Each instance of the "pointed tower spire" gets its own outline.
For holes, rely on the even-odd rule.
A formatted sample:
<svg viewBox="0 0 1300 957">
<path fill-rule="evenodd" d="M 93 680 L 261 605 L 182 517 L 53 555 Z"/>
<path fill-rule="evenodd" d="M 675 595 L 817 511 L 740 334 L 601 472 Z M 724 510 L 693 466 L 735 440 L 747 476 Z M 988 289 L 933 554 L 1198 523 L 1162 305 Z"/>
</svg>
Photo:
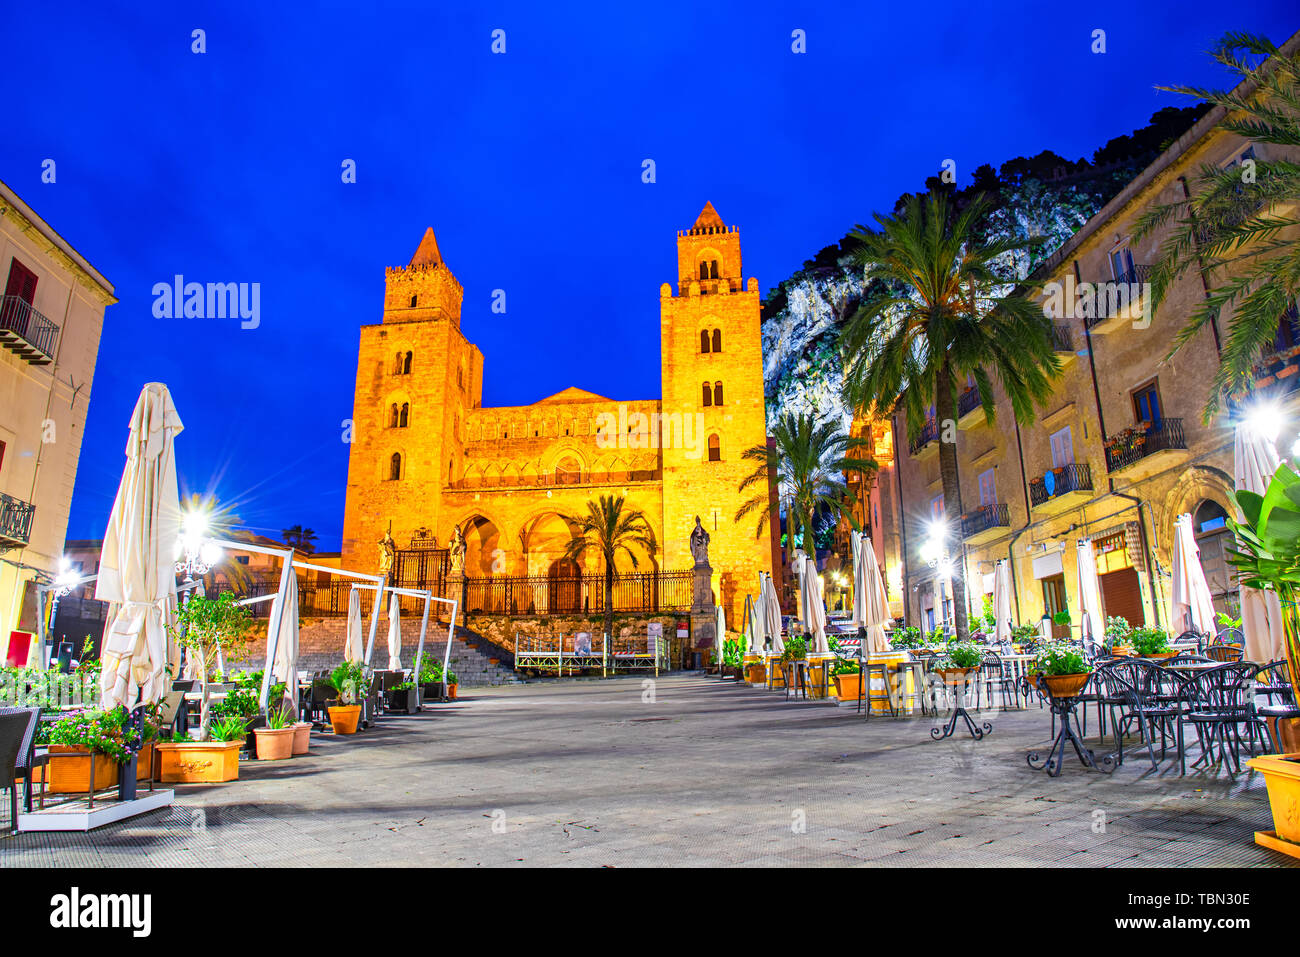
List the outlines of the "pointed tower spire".
<svg viewBox="0 0 1300 957">
<path fill-rule="evenodd" d="M 712 227 L 725 231 L 725 225 L 710 201 L 706 201 L 706 204 L 694 224 L 693 229 L 697 230 Z"/>
<path fill-rule="evenodd" d="M 432 227 L 428 227 L 408 266 L 427 265 L 434 265 L 443 262 Z"/>
</svg>

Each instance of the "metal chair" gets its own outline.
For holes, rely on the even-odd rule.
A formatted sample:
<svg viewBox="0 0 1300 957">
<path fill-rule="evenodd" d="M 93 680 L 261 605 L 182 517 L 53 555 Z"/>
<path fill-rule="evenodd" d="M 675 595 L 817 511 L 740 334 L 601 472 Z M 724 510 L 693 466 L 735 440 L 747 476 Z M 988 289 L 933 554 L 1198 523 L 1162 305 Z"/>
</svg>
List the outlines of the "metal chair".
<svg viewBox="0 0 1300 957">
<path fill-rule="evenodd" d="M 1019 696 L 1014 686 L 1014 679 L 1010 671 L 1003 663 L 1001 657 L 997 652 L 990 649 L 985 652 L 976 681 L 976 710 L 980 708 L 982 689 L 986 689 L 990 706 L 994 705 L 994 688 L 1000 689 L 1004 708 L 1009 708 L 1019 704 Z"/>
<path fill-rule="evenodd" d="M 32 810 L 32 780 L 38 767 L 42 769 L 39 798 L 39 805 L 43 810 L 47 776 L 43 771 L 48 765 L 48 751 L 44 748 L 36 748 L 34 743 L 36 733 L 39 727 L 42 709 L 38 708 L 26 709 L 30 714 L 29 723 L 17 759 L 16 769 L 17 777 L 23 778 L 25 787 L 24 808 L 29 814 Z"/>
<path fill-rule="evenodd" d="M 1197 673 L 1187 683 L 1189 705 L 1182 719 L 1196 728 L 1203 756 L 1192 766 L 1211 759 L 1217 747 L 1218 759 L 1215 764 L 1226 763 L 1231 758 L 1234 775 L 1240 772 L 1239 750 L 1242 743 L 1240 729 L 1245 724 L 1253 736 L 1257 731 L 1269 732 L 1255 708 L 1253 682 L 1258 666 L 1247 662 L 1222 664 Z"/>
<path fill-rule="evenodd" d="M 27 735 L 31 714 L 30 709 L 22 708 L 0 709 L 0 790 L 8 790 L 10 794 L 10 830 L 17 832 L 18 802 L 17 766 Z"/>
<path fill-rule="evenodd" d="M 1211 660 L 1222 663 L 1233 663 L 1242 661 L 1243 649 L 1239 646 L 1215 644 L 1207 648 L 1206 655 Z"/>
<path fill-rule="evenodd" d="M 1260 668 L 1256 673 L 1254 690 L 1257 714 L 1263 719 L 1275 753 L 1283 753 L 1284 749 L 1277 730 L 1279 721 L 1300 718 L 1300 709 L 1296 705 L 1294 690 L 1290 683 L 1289 667 L 1285 659 L 1272 662 Z M 1267 699 L 1264 704 L 1260 704 L 1260 697 Z"/>
</svg>

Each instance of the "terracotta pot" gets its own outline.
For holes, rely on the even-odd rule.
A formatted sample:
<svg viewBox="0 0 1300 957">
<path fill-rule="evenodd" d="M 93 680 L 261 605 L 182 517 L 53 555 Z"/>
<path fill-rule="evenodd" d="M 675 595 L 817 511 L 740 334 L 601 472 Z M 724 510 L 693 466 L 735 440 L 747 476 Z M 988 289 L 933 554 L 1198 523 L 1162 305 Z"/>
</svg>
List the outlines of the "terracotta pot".
<svg viewBox="0 0 1300 957">
<path fill-rule="evenodd" d="M 458 683 L 452 683 L 448 685 L 449 695 L 449 699 L 455 700 L 457 696 Z"/>
<path fill-rule="evenodd" d="M 1179 652 L 1172 651 L 1170 652 L 1166 652 L 1154 653 L 1141 656 L 1143 658 L 1147 660 L 1164 660 L 1175 657 Z"/>
<path fill-rule="evenodd" d="M 336 706 L 327 708 L 331 725 L 336 734 L 352 734 L 356 732 L 362 710 L 360 705 Z"/>
<path fill-rule="evenodd" d="M 309 750 L 312 725 L 310 722 L 296 722 L 292 726 L 294 732 L 293 741 L 292 753 L 294 756 L 308 754 Z"/>
<path fill-rule="evenodd" d="M 752 684 L 766 684 L 766 666 L 761 663 L 754 663 L 746 666 L 746 680 Z"/>
<path fill-rule="evenodd" d="M 254 731 L 256 742 L 256 756 L 258 760 L 282 760 L 290 758 L 293 752 L 295 729 L 291 726 L 277 729 L 269 728 L 259 728 Z"/>
<path fill-rule="evenodd" d="M 1044 676 L 1043 680 L 1050 694 L 1055 698 L 1067 698 L 1074 697 L 1081 693 L 1091 676 L 1091 672 L 1073 674 Z"/>
<path fill-rule="evenodd" d="M 856 673 L 835 674 L 834 676 L 837 692 L 837 698 L 841 701 L 856 701 L 861 695 L 861 675 Z"/>
<path fill-rule="evenodd" d="M 46 791 L 57 794 L 84 793 L 90 790 L 90 751 L 75 746 L 61 745 L 49 745 L 49 778 Z M 94 790 L 98 791 L 116 785 L 119 779 L 120 767 L 117 762 L 105 755 L 97 754 L 94 759 L 95 771 Z"/>
<path fill-rule="evenodd" d="M 1256 842 L 1273 848 L 1294 857 L 1300 857 L 1300 754 L 1264 755 L 1247 760 L 1247 765 L 1263 774 L 1265 781 L 1274 823 L 1274 832 L 1271 836 L 1264 832 L 1256 832 Z M 1273 837 L 1271 841 L 1261 840 L 1261 836 Z"/>
<path fill-rule="evenodd" d="M 225 742 L 216 741 L 204 742 L 159 742 L 154 746 L 159 757 L 159 779 L 164 783 L 221 783 L 238 779 L 239 751 L 243 743 L 242 739 Z"/>
<path fill-rule="evenodd" d="M 939 674 L 945 683 L 952 684 L 966 680 L 966 677 L 972 673 L 978 671 L 978 668 L 947 668 L 945 669 L 936 669 L 935 673 Z"/>
</svg>

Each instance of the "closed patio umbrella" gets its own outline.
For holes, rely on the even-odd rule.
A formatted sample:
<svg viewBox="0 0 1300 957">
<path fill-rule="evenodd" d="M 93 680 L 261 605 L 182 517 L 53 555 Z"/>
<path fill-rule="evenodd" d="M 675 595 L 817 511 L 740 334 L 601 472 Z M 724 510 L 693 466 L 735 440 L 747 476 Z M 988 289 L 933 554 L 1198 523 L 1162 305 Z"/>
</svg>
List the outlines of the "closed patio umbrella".
<svg viewBox="0 0 1300 957">
<path fill-rule="evenodd" d="M 811 646 L 808 650 L 811 654 L 824 655 L 830 654 L 825 632 L 826 618 L 815 561 L 810 557 L 805 557 L 800 583 L 805 631 L 811 640 Z"/>
<path fill-rule="evenodd" d="M 754 655 L 763 655 L 766 641 L 766 617 L 763 610 L 762 577 L 760 573 L 760 588 L 757 600 L 750 596 L 746 595 L 746 614 L 748 622 L 749 654 Z"/>
<path fill-rule="evenodd" d="M 726 627 L 726 621 L 724 609 L 721 605 L 715 605 L 715 628 L 716 634 L 715 639 L 719 663 L 722 661 Z"/>
<path fill-rule="evenodd" d="M 104 708 L 157 702 L 171 689 L 165 667 L 179 668 L 179 649 L 167 633 L 166 626 L 176 604 L 175 561 L 181 526 L 173 440 L 184 429 L 166 385 L 152 382 L 144 387 L 131 416 L 126 465 L 111 512 L 101 552 L 95 599 L 114 603 L 102 645 L 101 702 Z"/>
<path fill-rule="evenodd" d="M 388 669 L 394 671 L 401 671 L 400 657 L 402 645 L 399 602 L 397 593 L 390 593 L 388 642 L 389 660 Z"/>
<path fill-rule="evenodd" d="M 766 633 L 771 645 L 770 652 L 777 655 L 784 653 L 784 644 L 781 636 L 782 624 L 782 618 L 780 604 L 771 575 L 767 574 L 764 579 L 762 591 L 762 608 Z"/>
<path fill-rule="evenodd" d="M 364 642 L 359 589 L 354 587 L 350 589 L 344 655 L 344 660 L 349 663 L 358 663 L 364 660 Z"/>
<path fill-rule="evenodd" d="M 1194 539 L 1191 515 L 1184 513 L 1175 520 L 1175 532 L 1172 553 L 1172 577 L 1170 626 L 1176 633 L 1188 628 L 1207 634 L 1214 634 L 1215 614 L 1212 599 L 1199 558 L 1199 549 Z"/>
<path fill-rule="evenodd" d="M 1102 612 L 1099 580 L 1096 567 L 1095 551 L 1091 539 L 1078 540 L 1076 554 L 1077 576 L 1081 625 L 1081 634 L 1084 641 L 1100 647 L 1104 636 L 1105 624 Z"/>
<path fill-rule="evenodd" d="M 855 531 L 850 533 L 854 560 L 854 617 L 867 631 L 867 646 L 862 649 L 862 658 L 887 653 L 892 650 L 884 630 L 884 624 L 889 618 L 888 603 L 883 580 L 870 538 L 861 533 Z"/>
<path fill-rule="evenodd" d="M 1276 592 L 1243 587 L 1240 589 L 1242 630 L 1244 637 L 1244 657 L 1256 663 L 1265 664 L 1285 657 L 1280 603 Z M 1235 427 L 1234 450 L 1234 473 L 1237 490 L 1249 490 L 1263 495 L 1280 461 L 1272 439 L 1243 421 Z"/>
<path fill-rule="evenodd" d="M 1011 602 L 1009 568 L 1005 560 L 999 560 L 995 567 L 993 583 L 993 608 L 996 619 L 995 632 L 996 643 L 1003 644 L 1011 642 Z"/>
<path fill-rule="evenodd" d="M 275 656 L 271 669 L 273 680 L 285 683 L 284 703 L 296 714 L 297 710 L 297 662 L 299 651 L 299 597 L 296 574 L 289 574 L 286 583 L 286 592 L 280 619 L 278 637 L 275 642 Z M 268 701 L 268 709 L 283 706 L 278 703 Z M 272 643 L 268 625 L 268 646 Z"/>
</svg>

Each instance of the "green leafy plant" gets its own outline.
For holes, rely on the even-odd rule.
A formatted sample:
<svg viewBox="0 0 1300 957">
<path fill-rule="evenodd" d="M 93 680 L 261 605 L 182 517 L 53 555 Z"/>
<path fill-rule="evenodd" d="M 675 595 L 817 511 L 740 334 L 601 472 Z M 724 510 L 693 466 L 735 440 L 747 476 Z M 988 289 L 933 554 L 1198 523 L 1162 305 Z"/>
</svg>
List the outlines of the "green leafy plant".
<svg viewBox="0 0 1300 957">
<path fill-rule="evenodd" d="M 744 649 L 736 639 L 726 639 L 723 644 L 723 662 L 726 667 L 740 667 L 743 661 Z"/>
<path fill-rule="evenodd" d="M 454 672 L 448 671 L 446 674 L 446 681 L 448 685 L 456 685 L 459 683 L 456 675 Z"/>
<path fill-rule="evenodd" d="M 905 650 L 920 647 L 921 643 L 921 632 L 919 628 L 912 626 L 907 626 L 893 631 L 890 637 L 891 647 L 895 650 Z"/>
<path fill-rule="evenodd" d="M 1103 645 L 1107 648 L 1112 648 L 1124 645 L 1131 639 L 1132 628 L 1126 618 L 1115 616 L 1111 616 L 1106 618 L 1106 624 L 1104 632 Z"/>
<path fill-rule="evenodd" d="M 990 634 L 996 634 L 997 620 L 993 605 L 992 595 L 986 593 L 982 599 L 982 609 L 980 618 L 980 622 L 984 631 Z"/>
<path fill-rule="evenodd" d="M 926 635 L 926 643 L 928 647 L 936 647 L 946 644 L 947 637 L 942 625 L 935 628 Z"/>
<path fill-rule="evenodd" d="M 228 742 L 242 740 L 248 735 L 246 720 L 240 716 L 229 716 L 212 722 L 208 730 L 210 740 L 221 742 Z M 173 741 L 179 740 L 173 737 Z"/>
<path fill-rule="evenodd" d="M 48 744 L 76 747 L 104 755 L 120 764 L 125 763 L 138 753 L 144 742 L 143 736 L 126 729 L 127 710 L 119 706 L 109 710 L 91 709 L 73 713 L 61 719 L 49 730 Z"/>
<path fill-rule="evenodd" d="M 201 701 L 199 741 L 207 740 L 211 721 L 209 686 L 219 653 L 228 661 L 241 660 L 247 656 L 251 616 L 248 607 L 237 605 L 231 592 L 223 592 L 216 600 L 192 595 L 176 612 L 175 621 L 167 626 L 173 639 L 188 651 L 191 660 L 197 664 L 201 683 Z"/>
<path fill-rule="evenodd" d="M 1034 663 L 1035 673 L 1051 676 L 1080 674 L 1090 671 L 1081 651 L 1072 645 L 1061 643 L 1051 643 L 1040 649 Z"/>
<path fill-rule="evenodd" d="M 443 672 L 442 663 L 432 656 L 426 655 L 422 658 L 419 673 L 419 684 L 431 684 L 441 682 L 443 678 Z"/>
<path fill-rule="evenodd" d="M 1130 639 L 1135 652 L 1139 657 L 1165 653 L 1169 651 L 1169 635 L 1161 629 L 1141 627 L 1131 630 Z"/>
<path fill-rule="evenodd" d="M 399 683 L 393 686 L 390 690 L 393 691 L 408 691 L 414 689 L 416 686 L 415 682 L 407 680 Z"/>
<path fill-rule="evenodd" d="M 1011 637 L 1014 643 L 1027 643 L 1036 642 L 1040 635 L 1040 630 L 1036 625 L 1026 624 L 1014 625 L 1011 629 Z"/>
<path fill-rule="evenodd" d="M 856 659 L 842 658 L 837 658 L 831 669 L 831 675 L 854 674 L 859 674 L 859 664 Z"/>
<path fill-rule="evenodd" d="M 784 662 L 806 658 L 807 648 L 806 638 L 804 636 L 792 635 L 786 639 L 781 660 Z"/>
<path fill-rule="evenodd" d="M 1052 615 L 1052 622 L 1058 626 L 1067 626 L 1071 624 L 1071 617 L 1068 611 L 1062 610 Z"/>
<path fill-rule="evenodd" d="M 369 688 L 369 679 L 365 676 L 363 665 L 359 662 L 343 662 L 333 670 L 328 679 L 331 685 L 339 695 L 339 702 L 343 705 L 352 705 L 364 698 Z"/>
<path fill-rule="evenodd" d="M 293 714 L 288 708 L 276 708 L 268 710 L 266 721 L 267 727 L 274 730 L 280 730 L 291 726 L 293 722 Z"/>
<path fill-rule="evenodd" d="M 1217 612 L 1217 620 L 1221 628 L 1226 628 L 1241 629 L 1242 625 L 1242 617 L 1234 618 L 1224 612 Z"/>
<path fill-rule="evenodd" d="M 936 669 L 969 669 L 978 667 L 983 659 L 983 651 L 972 643 L 966 642 L 955 642 L 948 644 L 944 655 L 936 664 Z"/>
</svg>

